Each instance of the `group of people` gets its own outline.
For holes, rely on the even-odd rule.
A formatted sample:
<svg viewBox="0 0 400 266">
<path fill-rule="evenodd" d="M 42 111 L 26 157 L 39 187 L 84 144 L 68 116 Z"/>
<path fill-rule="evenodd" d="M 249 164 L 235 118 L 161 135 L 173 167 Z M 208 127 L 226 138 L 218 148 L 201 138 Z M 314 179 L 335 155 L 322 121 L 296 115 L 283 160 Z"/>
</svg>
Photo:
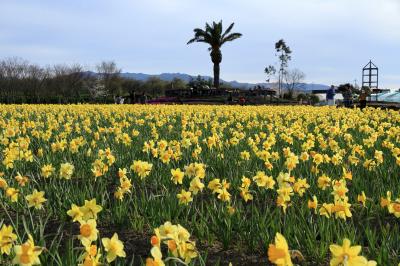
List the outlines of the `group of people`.
<svg viewBox="0 0 400 266">
<path fill-rule="evenodd" d="M 134 93 L 136 92 L 132 92 L 128 96 L 123 97 L 125 96 L 116 95 L 118 96 L 113 96 L 115 105 L 116 104 L 123 104 L 128 103 L 133 104 L 135 103 L 144 104 L 148 102 L 148 97 L 145 93 L 139 94 Z"/>
<path fill-rule="evenodd" d="M 353 92 L 351 87 L 346 87 L 341 90 L 341 91 L 343 98 L 343 105 L 348 108 L 350 108 L 354 105 L 353 98 Z M 370 94 L 369 90 L 365 89 L 367 88 L 362 88 L 358 98 L 359 104 L 361 109 L 362 109 L 366 108 L 367 98 Z M 335 87 L 332 85 L 328 90 L 326 94 L 326 100 L 328 105 L 330 106 L 334 106 L 335 104 Z"/>
</svg>

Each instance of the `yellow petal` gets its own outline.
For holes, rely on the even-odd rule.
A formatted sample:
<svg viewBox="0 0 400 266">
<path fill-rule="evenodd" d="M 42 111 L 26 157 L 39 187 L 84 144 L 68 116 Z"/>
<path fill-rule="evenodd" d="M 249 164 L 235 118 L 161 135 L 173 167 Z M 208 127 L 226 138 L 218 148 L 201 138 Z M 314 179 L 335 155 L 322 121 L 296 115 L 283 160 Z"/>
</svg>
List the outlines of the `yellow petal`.
<svg viewBox="0 0 400 266">
<path fill-rule="evenodd" d="M 350 247 L 348 251 L 349 256 L 353 257 L 354 255 L 354 257 L 358 255 L 361 251 L 361 246 L 352 246 L 354 247 Z"/>
<path fill-rule="evenodd" d="M 341 256 L 343 252 L 343 248 L 340 246 L 335 244 L 331 244 L 333 245 L 330 245 L 330 250 L 333 256 L 337 257 Z"/>
</svg>

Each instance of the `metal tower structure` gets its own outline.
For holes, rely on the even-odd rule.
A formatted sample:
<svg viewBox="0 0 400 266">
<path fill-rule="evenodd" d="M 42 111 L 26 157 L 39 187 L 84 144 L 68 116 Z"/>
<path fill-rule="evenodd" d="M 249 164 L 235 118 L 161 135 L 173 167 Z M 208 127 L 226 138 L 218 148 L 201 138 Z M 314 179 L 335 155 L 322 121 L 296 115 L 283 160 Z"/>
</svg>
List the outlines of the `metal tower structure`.
<svg viewBox="0 0 400 266">
<path fill-rule="evenodd" d="M 367 87 L 371 89 L 371 90 L 376 89 L 378 89 L 378 85 L 379 77 L 378 78 L 379 71 L 378 67 L 370 60 L 368 64 L 363 68 L 362 73 L 362 87 Z"/>
</svg>

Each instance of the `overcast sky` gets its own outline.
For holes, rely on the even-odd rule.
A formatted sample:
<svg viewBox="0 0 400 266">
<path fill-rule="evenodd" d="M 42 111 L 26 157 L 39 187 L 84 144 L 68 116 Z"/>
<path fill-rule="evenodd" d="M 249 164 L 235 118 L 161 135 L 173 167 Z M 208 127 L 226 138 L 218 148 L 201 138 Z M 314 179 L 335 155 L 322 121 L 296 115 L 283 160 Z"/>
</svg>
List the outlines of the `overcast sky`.
<svg viewBox="0 0 400 266">
<path fill-rule="evenodd" d="M 0 58 L 17 56 L 39 64 L 68 63 L 78 62 L 90 67 L 102 60 L 115 60 L 124 72 L 139 72 L 154 74 L 166 72 L 178 72 L 191 74 L 212 75 L 212 64 L 205 44 L 198 43 L 187 46 L 186 42 L 193 36 L 193 27 L 204 27 L 205 22 L 223 20 L 224 25 L 235 22 L 234 30 L 243 34 L 242 38 L 227 44 L 222 48 L 223 56 L 221 67 L 221 77 L 225 80 L 236 80 L 244 82 L 263 82 L 266 78 L 263 72 L 265 66 L 277 63 L 273 44 L 282 37 L 293 51 L 289 68 L 298 68 L 307 74 L 306 82 L 332 84 L 361 82 L 361 69 L 371 59 L 380 69 L 380 83 L 381 87 L 400 88 L 400 0 L 193 0 L 8 0 L 0 0 Z"/>
</svg>

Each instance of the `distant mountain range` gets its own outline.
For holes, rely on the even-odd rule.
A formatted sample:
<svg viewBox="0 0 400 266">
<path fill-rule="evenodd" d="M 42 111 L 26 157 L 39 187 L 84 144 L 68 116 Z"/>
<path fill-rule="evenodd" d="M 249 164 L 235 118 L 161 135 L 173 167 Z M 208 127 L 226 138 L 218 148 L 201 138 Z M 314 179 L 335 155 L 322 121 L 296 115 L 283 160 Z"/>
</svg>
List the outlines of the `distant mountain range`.
<svg viewBox="0 0 400 266">
<path fill-rule="evenodd" d="M 154 74 L 134 73 L 124 72 L 126 73 L 121 73 L 121 77 L 143 81 L 145 81 L 152 77 L 156 77 L 162 80 L 167 81 L 171 81 L 176 78 L 178 78 L 186 82 L 188 82 L 193 79 L 197 79 L 197 76 L 193 76 L 188 74 L 180 73 L 165 73 L 153 75 Z M 234 88 L 240 88 L 249 89 L 254 87 L 258 85 L 271 88 L 272 87 L 277 87 L 276 83 L 246 83 L 235 81 L 229 81 L 221 80 L 221 82 L 229 85 Z M 329 86 L 322 84 L 316 84 L 302 83 L 301 86 L 303 91 L 318 90 L 325 90 L 329 88 Z M 201 76 L 205 80 L 212 79 L 212 77 L 208 76 Z"/>
</svg>

